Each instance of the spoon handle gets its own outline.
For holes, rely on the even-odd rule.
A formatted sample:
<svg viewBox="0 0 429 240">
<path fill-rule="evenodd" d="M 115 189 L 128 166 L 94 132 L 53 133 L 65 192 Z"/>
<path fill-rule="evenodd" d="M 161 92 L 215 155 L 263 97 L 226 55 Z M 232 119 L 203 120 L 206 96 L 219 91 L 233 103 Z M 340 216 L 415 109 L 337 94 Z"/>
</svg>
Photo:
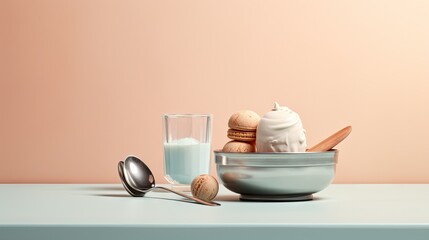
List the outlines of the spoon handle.
<svg viewBox="0 0 429 240">
<path fill-rule="evenodd" d="M 307 152 L 327 151 L 331 149 L 345 139 L 350 133 L 352 129 L 352 126 L 348 126 L 335 133 L 316 145 L 308 149 Z"/>
<path fill-rule="evenodd" d="M 164 187 L 157 186 L 152 188 L 153 189 L 160 189 L 174 193 L 183 197 L 186 198 L 190 199 L 202 204 L 210 206 L 220 206 L 220 204 L 215 202 L 210 202 L 197 198 L 191 196 L 178 192 L 175 191 Z"/>
</svg>

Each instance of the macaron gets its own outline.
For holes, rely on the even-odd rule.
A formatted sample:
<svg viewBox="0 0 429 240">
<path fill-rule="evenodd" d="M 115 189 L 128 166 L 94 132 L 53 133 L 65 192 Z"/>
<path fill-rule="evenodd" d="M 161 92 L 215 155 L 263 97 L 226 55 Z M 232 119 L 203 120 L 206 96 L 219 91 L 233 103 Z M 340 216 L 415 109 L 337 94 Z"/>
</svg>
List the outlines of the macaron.
<svg viewBox="0 0 429 240">
<path fill-rule="evenodd" d="M 214 177 L 207 174 L 203 174 L 198 176 L 192 181 L 191 186 L 191 191 L 193 196 L 200 199 L 207 201 L 211 201 L 215 198 L 217 194 L 219 189 L 219 185 L 217 181 Z"/>
<path fill-rule="evenodd" d="M 233 114 L 229 119 L 228 124 L 229 128 L 236 130 L 247 131 L 256 131 L 259 122 L 261 118 L 258 114 L 250 110 L 242 110 Z"/>
<path fill-rule="evenodd" d="M 222 150 L 224 152 L 255 152 L 255 146 L 253 143 L 236 141 L 231 141 L 227 143 L 226 143 Z"/>
<path fill-rule="evenodd" d="M 256 140 L 256 131 L 241 131 L 233 129 L 228 129 L 227 136 L 229 138 L 234 140 L 248 142 L 252 142 Z"/>
</svg>

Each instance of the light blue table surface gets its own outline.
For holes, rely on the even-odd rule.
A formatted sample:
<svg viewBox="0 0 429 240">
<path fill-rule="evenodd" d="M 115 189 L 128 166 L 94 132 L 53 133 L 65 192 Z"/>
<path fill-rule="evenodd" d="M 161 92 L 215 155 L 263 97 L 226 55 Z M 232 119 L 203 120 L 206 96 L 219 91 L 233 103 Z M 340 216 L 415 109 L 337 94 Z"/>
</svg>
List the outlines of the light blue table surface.
<svg viewBox="0 0 429 240">
<path fill-rule="evenodd" d="M 130 198 L 120 184 L 0 184 L 0 240 L 51 239 L 200 239 L 327 239 L 429 239 L 429 184 L 375 185 L 365 185 L 335 184 L 320 192 L 315 194 L 315 200 L 302 202 L 247 202 L 239 201 L 238 195 L 229 191 L 222 187 L 216 199 L 223 206 L 211 207 L 190 203 L 170 193 L 152 192 L 143 198 Z"/>
</svg>

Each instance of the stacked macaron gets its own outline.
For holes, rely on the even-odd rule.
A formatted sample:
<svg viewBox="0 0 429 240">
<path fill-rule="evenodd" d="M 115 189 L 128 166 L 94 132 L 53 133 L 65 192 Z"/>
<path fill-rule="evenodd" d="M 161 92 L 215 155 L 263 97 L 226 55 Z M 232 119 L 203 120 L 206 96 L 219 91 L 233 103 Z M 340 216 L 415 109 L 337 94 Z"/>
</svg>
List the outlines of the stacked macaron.
<svg viewBox="0 0 429 240">
<path fill-rule="evenodd" d="M 235 113 L 229 118 L 228 124 L 229 128 L 227 134 L 228 139 L 229 138 L 233 140 L 229 142 L 223 147 L 223 152 L 255 152 L 256 129 L 260 120 L 260 116 L 256 113 L 252 111 L 248 110 L 242 110 Z"/>
</svg>

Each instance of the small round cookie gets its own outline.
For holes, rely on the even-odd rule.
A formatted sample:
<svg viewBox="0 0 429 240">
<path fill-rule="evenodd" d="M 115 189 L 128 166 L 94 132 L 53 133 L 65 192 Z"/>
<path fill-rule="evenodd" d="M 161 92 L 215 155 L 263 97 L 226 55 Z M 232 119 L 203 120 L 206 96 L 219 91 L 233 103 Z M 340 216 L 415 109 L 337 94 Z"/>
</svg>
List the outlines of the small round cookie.
<svg viewBox="0 0 429 240">
<path fill-rule="evenodd" d="M 246 131 L 256 131 L 256 129 L 260 120 L 260 116 L 256 113 L 252 111 L 248 110 L 242 110 L 233 114 L 229 119 L 228 126 L 232 129 Z"/>
<path fill-rule="evenodd" d="M 255 152 L 255 146 L 253 143 L 245 142 L 233 141 L 229 141 L 231 142 L 226 143 L 222 150 L 222 152 Z"/>
<path fill-rule="evenodd" d="M 235 130 L 233 129 L 228 129 L 227 136 L 229 138 L 235 140 L 247 142 L 252 142 L 256 140 L 256 132 L 252 131 L 253 132 Z"/>
<path fill-rule="evenodd" d="M 219 190 L 219 185 L 217 181 L 214 177 L 207 174 L 203 174 L 198 176 L 192 181 L 191 186 L 191 191 L 193 196 L 200 199 L 207 201 L 209 201 L 213 200 L 216 196 Z"/>
</svg>

